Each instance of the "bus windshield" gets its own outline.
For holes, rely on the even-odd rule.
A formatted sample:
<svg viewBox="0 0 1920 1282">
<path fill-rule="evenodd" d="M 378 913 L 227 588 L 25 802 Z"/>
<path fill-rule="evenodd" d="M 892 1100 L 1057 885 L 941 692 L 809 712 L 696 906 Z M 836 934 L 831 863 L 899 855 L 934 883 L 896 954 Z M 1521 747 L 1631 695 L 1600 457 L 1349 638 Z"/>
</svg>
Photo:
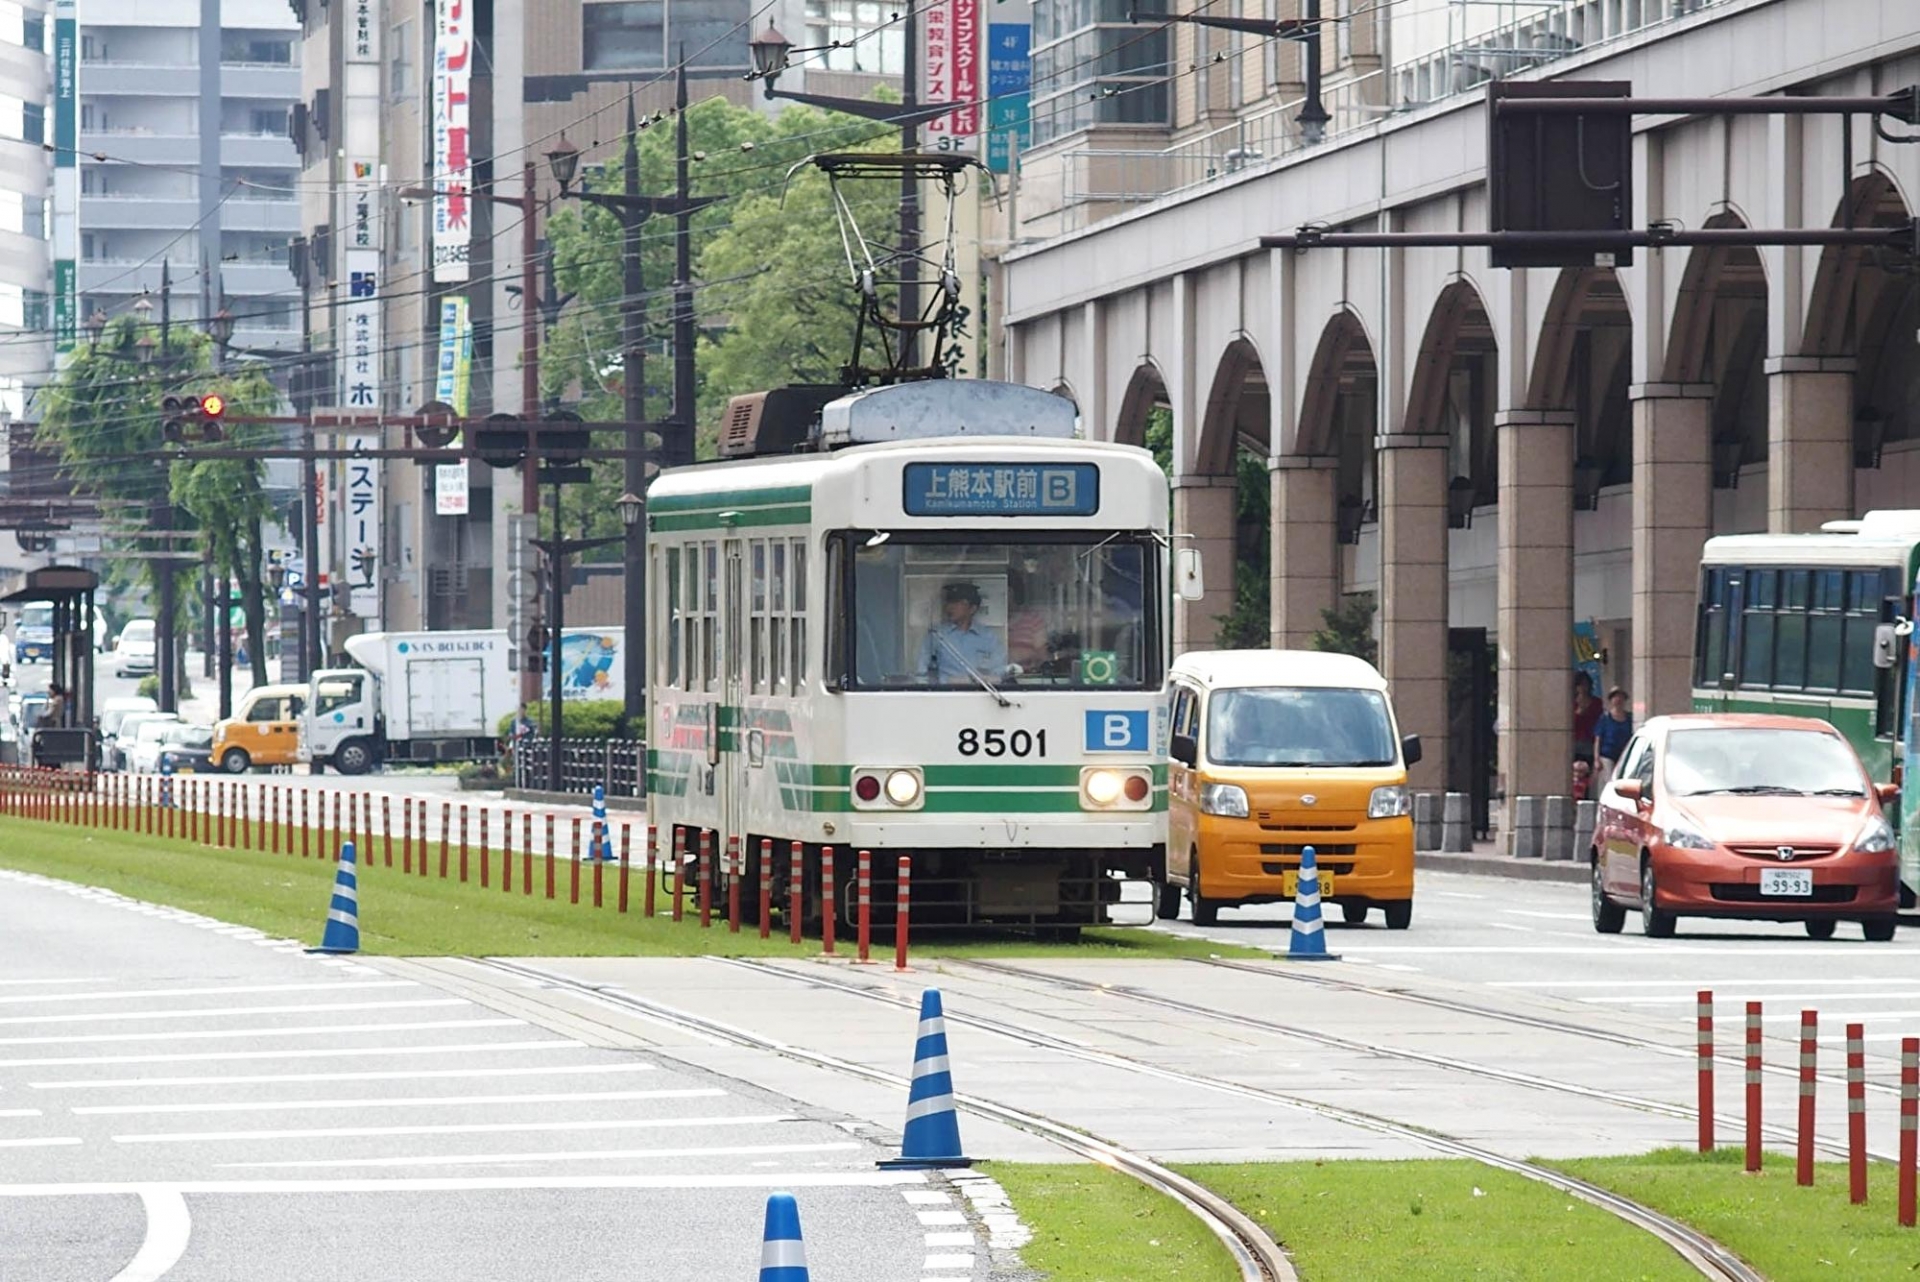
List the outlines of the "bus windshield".
<svg viewBox="0 0 1920 1282">
<path fill-rule="evenodd" d="M 1158 546 L 1148 536 L 1130 533 L 1028 534 L 1016 541 L 941 534 L 848 534 L 842 541 L 852 558 L 851 593 L 838 612 L 852 648 L 844 665 L 853 688 L 976 689 L 983 683 L 998 687 L 1145 689 L 1159 686 L 1158 622 L 1148 603 L 1161 599 L 1154 585 Z"/>
<path fill-rule="evenodd" d="M 1309 687 L 1291 688 L 1220 689 L 1211 696 L 1206 728 L 1208 761 L 1222 766 L 1381 767 L 1395 765 L 1399 754 L 1385 697 L 1374 690 Z"/>
</svg>

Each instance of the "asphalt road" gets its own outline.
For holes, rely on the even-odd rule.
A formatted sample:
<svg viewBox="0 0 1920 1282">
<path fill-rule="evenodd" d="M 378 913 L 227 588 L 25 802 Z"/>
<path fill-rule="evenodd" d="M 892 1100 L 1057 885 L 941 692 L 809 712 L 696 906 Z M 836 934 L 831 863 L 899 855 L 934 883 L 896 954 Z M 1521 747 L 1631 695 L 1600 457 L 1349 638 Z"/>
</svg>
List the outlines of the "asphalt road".
<svg viewBox="0 0 1920 1282">
<path fill-rule="evenodd" d="M 867 1280 L 987 1277 L 984 1255 L 948 1246 L 943 1270 L 923 1271 L 933 1250 L 926 1216 L 953 1204 L 946 1189 L 919 1176 L 876 1172 L 883 1149 L 835 1114 L 663 1055 L 641 1029 L 478 1004 L 457 992 L 345 959 L 315 957 L 247 930 L 9 872 L 0 878 L 0 1278 L 55 1282 L 317 1277 L 393 1281 L 750 1277 L 757 1266 L 764 1194 L 785 1187 L 797 1192 L 815 1276 Z"/>
</svg>

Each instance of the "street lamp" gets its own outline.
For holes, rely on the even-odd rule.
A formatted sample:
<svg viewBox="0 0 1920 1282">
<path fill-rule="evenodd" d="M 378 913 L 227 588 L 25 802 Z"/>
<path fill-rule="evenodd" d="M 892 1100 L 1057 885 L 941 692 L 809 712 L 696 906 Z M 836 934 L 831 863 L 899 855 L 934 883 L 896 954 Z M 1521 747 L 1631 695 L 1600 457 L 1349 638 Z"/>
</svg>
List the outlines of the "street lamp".
<svg viewBox="0 0 1920 1282">
<path fill-rule="evenodd" d="M 626 491 L 615 502 L 623 526 L 630 529 L 638 524 L 644 508 L 644 501 L 631 491 Z"/>
<path fill-rule="evenodd" d="M 109 319 L 102 309 L 96 308 L 85 321 L 85 328 L 89 337 L 90 347 L 96 348 L 100 339 L 103 335 Z"/>
<path fill-rule="evenodd" d="M 1136 24 L 1147 21 L 1187 24 L 1231 30 L 1268 38 L 1291 40 L 1302 43 L 1305 87 L 1304 101 L 1295 119 L 1301 130 L 1303 141 L 1310 146 L 1322 143 L 1331 118 L 1321 101 L 1321 29 L 1323 25 L 1319 0 L 1306 0 L 1304 15 L 1297 19 L 1246 18 L 1200 13 L 1183 14 L 1138 10 L 1129 13 L 1129 21 Z"/>
</svg>

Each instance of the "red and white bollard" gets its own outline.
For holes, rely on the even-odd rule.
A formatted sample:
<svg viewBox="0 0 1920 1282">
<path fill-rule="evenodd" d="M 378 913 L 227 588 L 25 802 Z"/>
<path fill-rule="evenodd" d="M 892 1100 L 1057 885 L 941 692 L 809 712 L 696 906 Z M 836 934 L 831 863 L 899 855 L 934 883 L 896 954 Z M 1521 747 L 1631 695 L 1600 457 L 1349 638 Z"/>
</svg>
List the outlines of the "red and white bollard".
<svg viewBox="0 0 1920 1282">
<path fill-rule="evenodd" d="M 715 834 L 710 830 L 703 829 L 700 834 L 700 848 L 697 875 L 697 894 L 701 927 L 708 930 L 711 925 L 712 891 L 712 878 Z"/>
<path fill-rule="evenodd" d="M 621 827 L 619 853 L 617 901 L 617 911 L 623 914 L 628 912 L 630 871 L 631 867 L 630 854 L 631 824 L 623 820 Z"/>
<path fill-rule="evenodd" d="M 741 922 L 741 884 L 743 870 L 740 835 L 729 834 L 727 846 L 728 896 L 728 916 L 730 933 L 739 933 Z"/>
<path fill-rule="evenodd" d="M 1715 1142 L 1714 1090 L 1715 1068 L 1713 1026 L 1713 996 L 1710 990 L 1699 990 L 1697 994 L 1698 1143 L 1698 1151 L 1704 1153 L 1713 1151 Z"/>
<path fill-rule="evenodd" d="M 570 902 L 578 905 L 580 898 L 580 870 L 582 857 L 581 834 L 581 820 L 577 817 L 573 817 L 570 824 L 571 840 L 571 856 L 569 860 L 570 874 Z"/>
<path fill-rule="evenodd" d="M 789 847 L 788 870 L 788 906 L 787 911 L 790 944 L 800 945 L 802 938 L 803 893 L 802 880 L 804 862 L 803 844 L 795 840 Z"/>
<path fill-rule="evenodd" d="M 900 855 L 897 862 L 897 891 L 895 933 L 896 953 L 896 970 L 904 972 L 907 968 L 909 938 L 911 861 L 908 855 Z"/>
<path fill-rule="evenodd" d="M 382 794 L 380 810 L 381 815 L 380 822 L 382 835 L 383 865 L 389 868 L 393 867 L 393 851 L 390 797 Z"/>
<path fill-rule="evenodd" d="M 503 893 L 511 894 L 513 879 L 513 815 L 510 809 L 503 812 L 502 830 L 503 858 L 501 885 Z"/>
<path fill-rule="evenodd" d="M 464 885 L 469 879 L 468 809 L 466 804 L 462 803 L 459 808 L 458 851 L 458 865 L 459 881 Z"/>
<path fill-rule="evenodd" d="M 858 853 L 856 874 L 858 961 L 863 964 L 870 963 L 871 921 L 871 853 L 865 849 Z"/>
<path fill-rule="evenodd" d="M 1868 1201 L 1864 1063 L 1864 1025 L 1855 1023 L 1846 1025 L 1848 1134 L 1850 1202 L 1863 1205 Z"/>
<path fill-rule="evenodd" d="M 1802 1186 L 1811 1186 L 1814 1181 L 1815 1105 L 1818 1036 L 1817 1031 L 1817 1012 L 1803 1009 L 1801 1016 L 1799 1071 L 1798 1126 L 1796 1160 L 1796 1182 Z"/>
<path fill-rule="evenodd" d="M 300 793 L 299 819 L 301 835 L 301 855 L 303 859 L 311 857 L 311 793 L 304 787 Z"/>
<path fill-rule="evenodd" d="M 1903 1038 L 1901 1045 L 1901 1087 L 1899 1125 L 1898 1222 L 1902 1227 L 1914 1227 L 1916 1222 L 1916 1140 L 1920 1135 L 1920 1038 Z"/>
<path fill-rule="evenodd" d="M 649 920 L 655 916 L 658 867 L 658 826 L 650 823 L 646 827 L 646 837 L 643 900 L 643 916 Z"/>
<path fill-rule="evenodd" d="M 822 948 L 823 955 L 833 955 L 835 951 L 835 930 L 838 904 L 835 877 L 833 847 L 827 844 L 821 850 Z"/>
<path fill-rule="evenodd" d="M 1761 1141 L 1762 1119 L 1762 1003 L 1749 1001 L 1746 1005 L 1745 1070 L 1746 1102 L 1745 1135 L 1745 1169 L 1750 1172 L 1761 1171 L 1763 1158 Z"/>
<path fill-rule="evenodd" d="M 759 851 L 758 905 L 759 921 L 759 938 L 770 939 L 772 900 L 772 841 L 763 837 Z"/>
<path fill-rule="evenodd" d="M 448 879 L 450 868 L 450 842 L 452 827 L 452 804 L 443 802 L 440 824 L 440 836 L 438 856 L 438 877 L 443 880 Z"/>
<path fill-rule="evenodd" d="M 480 871 L 480 885 L 482 889 L 490 889 L 491 879 L 490 868 L 491 864 L 490 807 L 482 806 L 478 813 L 478 843 Z"/>
<path fill-rule="evenodd" d="M 414 815 L 413 799 L 403 797 L 402 808 L 402 863 L 403 875 L 411 875 L 413 871 L 413 849 Z"/>
<path fill-rule="evenodd" d="M 531 813 L 522 815 L 522 896 L 531 896 L 533 892 L 534 819 Z"/>
</svg>

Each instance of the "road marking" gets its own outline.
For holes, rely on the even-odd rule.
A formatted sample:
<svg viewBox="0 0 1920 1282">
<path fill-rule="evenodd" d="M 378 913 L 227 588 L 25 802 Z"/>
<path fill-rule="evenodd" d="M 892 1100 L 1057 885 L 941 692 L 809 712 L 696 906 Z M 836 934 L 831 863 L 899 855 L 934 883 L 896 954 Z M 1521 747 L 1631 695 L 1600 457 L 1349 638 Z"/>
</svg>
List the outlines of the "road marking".
<svg viewBox="0 0 1920 1282">
<path fill-rule="evenodd" d="M 358 1159 L 324 1159 L 301 1161 L 233 1163 L 216 1163 L 216 1169 L 307 1169 L 478 1165 L 600 1159 L 653 1159 L 722 1156 L 744 1156 L 838 1152 L 861 1149 L 858 1141 L 837 1142 L 646 1149 L 595 1150 L 492 1154 L 469 1154 L 419 1157 L 407 1156 Z"/>
<path fill-rule="evenodd" d="M 635 1063 L 502 1067 L 448 1068 L 330 1073 L 258 1074 L 190 1077 L 153 1077 L 110 1079 L 82 1079 L 28 1082 L 33 1089 L 131 1088 L 317 1082 L 373 1081 L 537 1076 L 541 1077 L 648 1072 L 657 1071 L 658 1064 Z M 537 1043 L 540 1047 L 567 1043 Z"/>
<path fill-rule="evenodd" d="M 42 1115 L 41 1110 L 33 1108 L 22 1108 L 18 1109 L 0 1109 L 0 1118 L 19 1118 L 38 1117 Z"/>
<path fill-rule="evenodd" d="M 653 1129 L 674 1129 L 710 1126 L 770 1125 L 801 1120 L 792 1114 L 742 1116 L 638 1119 L 631 1118 L 536 1122 L 516 1122 L 379 1127 L 354 1127 L 247 1131 L 136 1133 L 111 1137 L 121 1144 L 222 1142 L 289 1139 L 313 1139 L 421 1135 L 478 1134 L 553 1131 Z"/>
<path fill-rule="evenodd" d="M 1484 900 L 1487 896 L 1478 894 L 1454 891 L 1432 891 L 1431 893 L 1439 897 L 1469 900 Z"/>
<path fill-rule="evenodd" d="M 0 1148 L 25 1148 L 78 1146 L 84 1142 L 80 1137 L 33 1137 L 35 1138 L 0 1139 Z"/>
<path fill-rule="evenodd" d="M 974 1243 L 974 1235 L 970 1232 L 931 1232 L 924 1235 L 926 1248 L 971 1247 Z"/>
<path fill-rule="evenodd" d="M 17 978 L 0 980 L 0 987 L 35 985 L 76 984 L 113 982 L 112 977 L 81 977 L 77 978 L 59 978 L 29 979 Z"/>
<path fill-rule="evenodd" d="M 91 1183 L 0 1185 L 0 1197 L 135 1196 L 149 1190 L 163 1190 L 184 1195 L 265 1195 L 557 1190 L 582 1189 L 709 1189 L 819 1187 L 880 1187 L 924 1183 L 924 1171 L 806 1172 L 626 1175 L 451 1177 L 189 1181 L 161 1184 Z"/>
<path fill-rule="evenodd" d="M 1517 909 L 1502 909 L 1501 911 L 1507 914 L 1539 919 L 1571 921 L 1585 923 L 1590 922 L 1590 913 L 1554 912 Z"/>
<path fill-rule="evenodd" d="M 1518 924 L 1493 921 L 1482 923 L 1491 928 L 1520 933 L 1535 933 L 1535 928 Z"/>
<path fill-rule="evenodd" d="M 74 1115 L 141 1115 L 199 1113 L 254 1112 L 423 1107 L 461 1107 L 491 1105 L 560 1104 L 595 1101 L 633 1101 L 655 1099 L 715 1098 L 727 1094 L 721 1088 L 673 1088 L 669 1089 L 526 1095 L 483 1095 L 431 1097 L 366 1097 L 341 1099 L 274 1101 L 269 1100 L 89 1106 L 71 1108 Z"/>
<path fill-rule="evenodd" d="M 481 1019 L 310 1026 L 220 1030 L 204 1030 L 119 1034 L 88 1034 L 69 1036 L 14 1038 L 0 1039 L 0 1046 L 62 1045 L 68 1044 L 249 1038 L 446 1029 L 502 1027 L 524 1027 L 525 1021 L 512 1018 Z M 350 1050 L 342 1053 L 362 1053 Z"/>
<path fill-rule="evenodd" d="M 1742 976 L 1737 978 L 1715 979 L 1648 979 L 1630 980 L 1532 979 L 1486 982 L 1484 986 L 1492 988 L 1594 988 L 1607 989 L 1676 987 L 1688 989 L 1686 1000 L 1694 1000 L 1694 989 L 1717 987 L 1742 988 L 1818 985 L 1848 986 L 1861 985 L 1904 984 L 1913 982 L 1909 976 L 1877 978 L 1863 977 L 1821 979 L 1809 976 L 1797 978 L 1767 979 Z"/>
<path fill-rule="evenodd" d="M 161 1188 L 143 1188 L 140 1192 L 146 1219 L 145 1237 L 135 1257 L 111 1282 L 155 1282 L 166 1275 L 184 1255 L 191 1233 L 191 1217 L 183 1197 L 178 1191 Z"/>
<path fill-rule="evenodd" d="M 99 1011 L 67 1014 L 0 1017 L 0 1026 L 131 1020 L 189 1019 L 210 1016 L 238 1016 L 361 1012 L 375 1010 L 465 1007 L 473 1004 L 461 998 L 434 998 L 393 1001 L 376 1001 L 267 1006 L 210 1008 L 151 1011 Z"/>
<path fill-rule="evenodd" d="M 249 1060 L 321 1059 L 326 1058 L 470 1053 L 583 1048 L 584 1044 L 573 1039 L 547 1039 L 514 1042 L 480 1043 L 458 1043 L 391 1047 L 176 1053 L 144 1055 L 0 1059 L 0 1068 L 243 1061 Z"/>
<path fill-rule="evenodd" d="M 359 990 L 420 986 L 416 981 L 392 979 L 376 980 L 336 980 L 332 981 L 168 989 L 143 989 L 97 992 L 0 996 L 0 1005 L 127 999 L 276 993 L 281 992 Z"/>
<path fill-rule="evenodd" d="M 1618 960 L 1628 957 L 1663 958 L 1675 956 L 1711 956 L 1725 960 L 1731 950 L 1740 958 L 1767 957 L 1794 957 L 1798 958 L 1846 956 L 1858 961 L 1863 954 L 1859 945 L 1823 946 L 1811 943 L 1769 948 L 1732 948 L 1740 941 L 1728 939 L 1722 945 L 1704 944 L 1694 945 L 1650 944 L 1643 948 L 1630 942 L 1608 946 L 1583 946 L 1546 944 L 1526 946 L 1424 945 L 1375 947 L 1368 945 L 1345 952 L 1348 958 L 1388 956 L 1462 955 L 1493 954 L 1581 956 L 1600 956 Z M 1920 948 L 1876 946 L 1871 954 L 1874 959 L 1920 956 Z"/>
<path fill-rule="evenodd" d="M 922 1267 L 923 1271 L 962 1269 L 972 1270 L 974 1259 L 972 1254 L 948 1254 L 926 1254 Z"/>
<path fill-rule="evenodd" d="M 925 1227 L 947 1227 L 966 1224 L 965 1215 L 959 1210 L 931 1210 L 915 1212 L 919 1223 Z"/>
</svg>

